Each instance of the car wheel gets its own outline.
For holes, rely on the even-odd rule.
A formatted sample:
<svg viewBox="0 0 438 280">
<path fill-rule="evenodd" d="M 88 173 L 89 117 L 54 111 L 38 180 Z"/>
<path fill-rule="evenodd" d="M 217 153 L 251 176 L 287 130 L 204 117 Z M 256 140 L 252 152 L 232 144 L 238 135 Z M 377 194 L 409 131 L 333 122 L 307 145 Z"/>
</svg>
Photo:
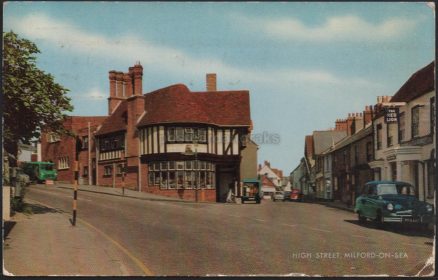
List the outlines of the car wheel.
<svg viewBox="0 0 438 280">
<path fill-rule="evenodd" d="M 384 228 L 384 223 L 382 214 L 379 210 L 376 214 L 376 216 L 375 220 L 374 220 L 378 228 Z"/>
<path fill-rule="evenodd" d="M 360 212 L 358 212 L 358 219 L 359 223 L 363 223 L 366 222 L 367 218 L 366 220 L 366 217 L 362 216 Z"/>
</svg>

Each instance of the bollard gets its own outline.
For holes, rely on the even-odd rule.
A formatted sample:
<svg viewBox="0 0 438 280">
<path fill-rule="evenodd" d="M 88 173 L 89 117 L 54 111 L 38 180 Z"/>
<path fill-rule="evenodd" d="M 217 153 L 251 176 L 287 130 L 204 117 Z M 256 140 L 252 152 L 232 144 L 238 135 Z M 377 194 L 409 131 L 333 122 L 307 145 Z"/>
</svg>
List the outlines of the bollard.
<svg viewBox="0 0 438 280">
<path fill-rule="evenodd" d="M 74 226 L 76 225 L 77 207 L 77 198 L 78 180 L 79 174 L 78 161 L 74 161 L 74 188 L 73 207 L 73 212 L 72 225 Z"/>
</svg>

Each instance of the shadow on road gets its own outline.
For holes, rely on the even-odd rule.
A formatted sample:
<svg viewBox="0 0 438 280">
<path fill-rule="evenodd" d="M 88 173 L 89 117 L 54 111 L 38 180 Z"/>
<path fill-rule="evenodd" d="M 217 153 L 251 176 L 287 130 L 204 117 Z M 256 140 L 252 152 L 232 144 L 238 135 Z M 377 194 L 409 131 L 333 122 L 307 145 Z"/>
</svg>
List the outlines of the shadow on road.
<svg viewBox="0 0 438 280">
<path fill-rule="evenodd" d="M 36 204 L 27 204 L 27 205 L 30 209 L 32 214 L 37 214 L 54 213 L 61 213 L 61 211 L 44 206 Z"/>
<path fill-rule="evenodd" d="M 3 229 L 4 231 L 3 239 L 5 240 L 12 229 L 15 226 L 16 222 L 14 221 L 4 221 Z"/>
<path fill-rule="evenodd" d="M 358 220 L 343 220 L 345 221 L 359 226 L 381 230 L 387 231 L 403 235 L 410 236 L 422 237 L 433 238 L 434 236 L 434 230 L 430 229 L 422 228 L 415 224 L 401 224 L 395 223 L 391 224 L 387 224 L 381 227 L 370 220 L 360 224 Z"/>
</svg>

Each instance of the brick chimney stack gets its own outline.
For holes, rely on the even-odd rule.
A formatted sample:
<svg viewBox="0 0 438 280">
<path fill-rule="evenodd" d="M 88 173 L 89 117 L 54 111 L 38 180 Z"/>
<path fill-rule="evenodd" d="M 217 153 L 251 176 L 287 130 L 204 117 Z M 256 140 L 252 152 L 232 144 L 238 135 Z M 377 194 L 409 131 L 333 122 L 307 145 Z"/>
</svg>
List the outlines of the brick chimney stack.
<svg viewBox="0 0 438 280">
<path fill-rule="evenodd" d="M 372 105 L 368 105 L 370 106 L 365 106 L 365 110 L 363 112 L 363 123 L 364 127 L 370 123 L 372 122 L 373 113 L 373 109 Z"/>
<path fill-rule="evenodd" d="M 139 61 L 134 66 L 132 70 L 134 81 L 134 95 L 136 96 L 140 96 L 143 94 L 142 91 L 142 84 L 143 68 Z"/>
<path fill-rule="evenodd" d="M 123 80 L 124 78 L 125 95 L 125 97 L 129 98 L 130 97 L 133 95 L 133 82 L 132 75 L 129 73 L 124 73 Z"/>
<path fill-rule="evenodd" d="M 120 76 L 119 72 L 113 70 L 109 72 L 110 93 L 110 97 L 108 99 L 108 115 L 112 114 L 112 113 L 117 106 L 118 104 L 123 98 L 119 93 L 120 92 L 119 85 Z M 123 83 L 122 86 L 123 88 Z"/>
<path fill-rule="evenodd" d="M 210 73 L 206 74 L 206 90 L 209 91 L 217 91 L 217 84 L 216 77 L 216 73 Z"/>
<path fill-rule="evenodd" d="M 123 76 L 123 72 L 116 72 L 116 97 L 124 97 L 124 93 Z"/>
<path fill-rule="evenodd" d="M 270 169 L 270 162 L 265 160 L 264 163 L 264 165 L 269 167 Z"/>
<path fill-rule="evenodd" d="M 348 130 L 347 129 L 347 120 L 343 119 L 337 119 L 335 123 L 335 130 L 342 131 Z"/>
<path fill-rule="evenodd" d="M 109 72 L 110 91 L 110 97 L 115 97 L 116 85 L 116 71 L 112 70 L 110 71 Z"/>
</svg>

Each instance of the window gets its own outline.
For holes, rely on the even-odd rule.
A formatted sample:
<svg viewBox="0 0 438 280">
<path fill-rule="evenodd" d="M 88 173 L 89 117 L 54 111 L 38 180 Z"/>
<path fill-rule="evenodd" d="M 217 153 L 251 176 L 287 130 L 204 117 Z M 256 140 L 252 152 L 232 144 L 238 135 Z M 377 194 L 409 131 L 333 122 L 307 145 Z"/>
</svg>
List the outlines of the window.
<svg viewBox="0 0 438 280">
<path fill-rule="evenodd" d="M 372 146 L 372 142 L 367 142 L 366 145 L 366 154 L 367 162 L 370 162 L 372 159 L 373 150 Z"/>
<path fill-rule="evenodd" d="M 58 160 L 58 169 L 69 169 L 69 157 L 67 156 L 63 156 L 65 157 L 60 157 Z"/>
<path fill-rule="evenodd" d="M 172 142 L 193 143 L 195 140 L 199 143 L 207 143 L 207 132 L 206 128 L 201 128 L 179 127 L 170 127 L 168 128 L 167 129 L 167 140 L 168 142 Z"/>
<path fill-rule="evenodd" d="M 83 175 L 82 173 L 83 177 L 87 177 L 88 175 L 88 166 L 84 166 L 83 169 Z"/>
<path fill-rule="evenodd" d="M 436 169 L 434 165 L 435 165 L 435 159 L 433 158 L 427 161 L 428 179 L 427 194 L 427 198 L 434 198 L 435 188 L 435 179 Z"/>
<path fill-rule="evenodd" d="M 82 138 L 82 149 L 84 150 L 88 150 L 88 148 L 89 142 L 88 144 L 89 139 L 88 136 L 86 136 Z"/>
<path fill-rule="evenodd" d="M 52 143 L 60 141 L 60 135 L 56 133 L 51 132 L 47 134 L 47 142 Z"/>
<path fill-rule="evenodd" d="M 111 176 L 112 174 L 112 169 L 113 169 L 111 165 L 106 165 L 108 166 L 104 166 L 104 176 Z"/>
<path fill-rule="evenodd" d="M 195 165 L 195 161 L 171 161 L 165 162 L 153 162 L 149 163 L 149 174 L 148 180 L 150 186 L 158 186 L 162 189 L 193 189 L 199 186 L 199 188 L 215 188 L 215 174 L 214 172 L 215 164 L 204 161 L 196 161 L 197 165 Z"/>
<path fill-rule="evenodd" d="M 199 142 L 201 143 L 205 143 L 206 141 L 206 129 L 204 128 L 200 128 L 198 132 L 199 134 Z"/>
<path fill-rule="evenodd" d="M 420 122 L 419 124 L 420 118 L 420 106 L 416 106 L 412 108 L 411 115 L 411 132 L 412 138 L 420 136 L 419 135 L 419 128 Z"/>
<path fill-rule="evenodd" d="M 118 164 L 117 167 L 117 175 L 121 175 L 123 173 L 124 165 L 122 164 Z"/>
<path fill-rule="evenodd" d="M 179 127 L 177 128 L 176 129 L 176 141 L 179 142 L 183 142 L 184 140 L 184 129 Z"/>
<path fill-rule="evenodd" d="M 102 152 L 108 151 L 124 149 L 124 135 L 117 135 L 115 136 L 107 137 L 100 140 L 100 151 L 104 151 Z"/>
<path fill-rule="evenodd" d="M 436 114 L 435 101 L 435 97 L 432 97 L 430 100 L 430 133 L 433 134 L 435 130 L 435 122 Z"/>
<path fill-rule="evenodd" d="M 395 123 L 388 123 L 387 126 L 387 147 L 393 146 L 394 144 L 394 136 L 397 132 L 397 124 Z"/>
<path fill-rule="evenodd" d="M 167 131 L 167 140 L 170 142 L 174 142 L 175 140 L 175 128 L 171 127 L 172 128 L 168 128 Z"/>
<path fill-rule="evenodd" d="M 400 143 L 405 140 L 405 113 L 403 112 L 402 111 L 399 115 L 399 122 L 398 133 L 398 137 L 399 143 Z"/>
<path fill-rule="evenodd" d="M 192 142 L 193 140 L 193 129 L 191 128 L 185 128 L 185 135 L 184 135 L 186 143 L 187 142 Z"/>
<path fill-rule="evenodd" d="M 378 124 L 377 127 L 376 139 L 377 145 L 377 150 L 383 149 L 382 148 L 382 124 Z"/>
</svg>

